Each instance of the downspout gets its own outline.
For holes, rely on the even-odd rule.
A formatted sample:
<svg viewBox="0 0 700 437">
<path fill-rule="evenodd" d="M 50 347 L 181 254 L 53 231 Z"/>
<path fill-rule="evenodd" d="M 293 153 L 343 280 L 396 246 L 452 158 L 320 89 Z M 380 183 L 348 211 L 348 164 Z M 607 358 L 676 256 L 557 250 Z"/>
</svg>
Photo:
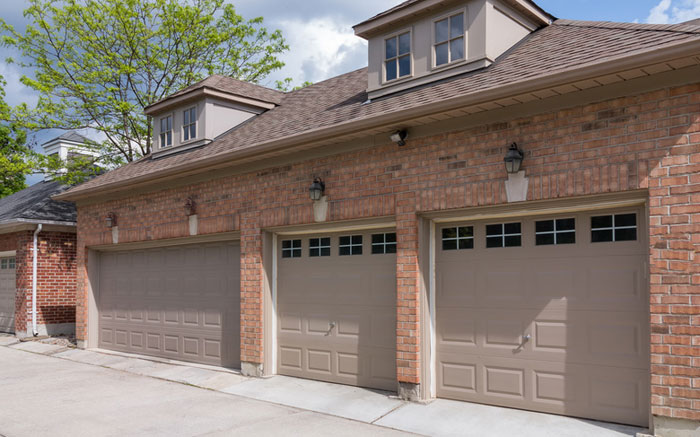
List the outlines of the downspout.
<svg viewBox="0 0 700 437">
<path fill-rule="evenodd" d="M 36 229 L 33 235 L 33 266 L 32 289 L 32 332 L 33 336 L 38 336 L 37 323 L 37 308 L 36 304 L 37 296 L 37 285 L 38 241 L 38 235 L 42 230 L 42 224 L 38 224 Z"/>
</svg>

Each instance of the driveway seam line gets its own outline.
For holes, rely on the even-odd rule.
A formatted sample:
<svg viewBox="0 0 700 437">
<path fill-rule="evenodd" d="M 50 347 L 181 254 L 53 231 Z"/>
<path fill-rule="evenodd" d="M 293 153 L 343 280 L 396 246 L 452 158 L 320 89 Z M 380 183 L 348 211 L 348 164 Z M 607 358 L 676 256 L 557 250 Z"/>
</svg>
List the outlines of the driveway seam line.
<svg viewBox="0 0 700 437">
<path fill-rule="evenodd" d="M 376 422 L 384 418 L 398 410 L 404 407 L 407 404 L 404 402 L 399 405 L 393 408 L 389 411 L 370 422 L 369 423 L 374 425 L 375 423 Z"/>
</svg>

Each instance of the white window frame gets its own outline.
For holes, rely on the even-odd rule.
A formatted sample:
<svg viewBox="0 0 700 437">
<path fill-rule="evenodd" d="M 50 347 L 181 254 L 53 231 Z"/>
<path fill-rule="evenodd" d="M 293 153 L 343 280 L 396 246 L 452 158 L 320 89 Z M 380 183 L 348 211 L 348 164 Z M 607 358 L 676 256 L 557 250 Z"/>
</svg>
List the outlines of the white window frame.
<svg viewBox="0 0 700 437">
<path fill-rule="evenodd" d="M 467 37 L 468 31 L 467 26 L 468 24 L 467 7 L 449 11 L 432 20 L 431 27 L 431 69 L 433 70 L 446 68 L 455 65 L 466 62 L 468 55 Z M 451 60 L 451 53 L 449 49 L 450 41 L 458 38 L 449 38 L 449 19 L 459 13 L 463 13 L 463 26 L 464 32 L 462 37 L 464 45 L 463 50 L 464 56 L 458 60 Z M 436 23 L 445 19 L 448 19 L 448 37 L 447 41 L 448 47 L 448 57 L 449 61 L 445 64 L 437 65 L 436 47 L 438 44 L 436 40 Z"/>
<path fill-rule="evenodd" d="M 280 242 L 281 252 L 281 258 L 285 259 L 289 259 L 302 258 L 303 256 L 303 243 L 302 239 L 285 239 Z M 285 242 L 290 241 L 290 248 L 283 248 Z M 293 256 L 297 250 L 300 256 Z M 298 246 L 295 245 L 296 242 L 298 242 Z M 285 256 L 285 254 L 289 254 L 289 256 Z"/>
<path fill-rule="evenodd" d="M 456 225 L 454 226 L 446 226 L 440 229 L 440 237 L 441 241 L 440 250 L 445 251 L 473 250 L 475 247 L 475 227 L 472 225 Z M 446 229 L 454 229 L 456 232 L 456 236 L 453 238 L 443 238 L 442 232 Z M 472 236 L 464 237 L 459 236 L 459 228 L 471 228 Z M 442 244 L 446 241 L 454 241 L 456 245 L 455 249 L 444 249 Z M 460 241 L 472 241 L 472 248 L 460 248 Z"/>
<path fill-rule="evenodd" d="M 412 26 L 386 35 L 382 39 L 382 53 L 381 60 L 382 68 L 382 84 L 387 84 L 394 83 L 409 79 L 414 76 L 414 67 L 415 63 L 414 54 L 414 48 L 413 31 Z M 405 76 L 399 76 L 399 67 L 398 60 L 400 57 L 398 54 L 399 47 L 398 46 L 398 37 L 406 33 L 409 33 L 410 47 L 409 55 L 410 61 L 410 73 Z M 392 59 L 396 60 L 397 66 L 397 76 L 395 79 L 387 80 L 386 71 L 386 62 L 390 60 L 386 58 L 386 41 L 392 38 L 397 38 L 397 56 Z"/>
<path fill-rule="evenodd" d="M 577 242 L 576 234 L 578 225 L 576 217 L 558 217 L 560 218 L 538 219 L 534 220 L 535 232 L 535 246 L 540 247 L 576 244 Z M 561 230 L 557 229 L 557 220 L 574 220 L 574 229 L 568 230 Z M 553 221 L 553 231 L 545 231 L 537 232 L 536 230 L 537 222 L 544 222 L 547 221 Z M 553 244 L 541 245 L 537 245 L 537 235 L 553 235 L 554 237 Z M 563 234 L 574 234 L 574 243 L 559 243 L 558 237 Z"/>
<path fill-rule="evenodd" d="M 13 256 L 9 257 L 6 257 L 0 258 L 0 269 L 5 270 L 16 269 L 16 258 Z"/>
<path fill-rule="evenodd" d="M 485 244 L 485 249 L 491 249 L 514 248 L 523 247 L 523 230 L 524 226 L 522 221 L 503 221 L 501 222 L 489 223 L 484 226 Z M 505 225 L 509 225 L 512 224 L 520 224 L 520 233 L 506 233 L 505 229 Z M 520 237 L 520 245 L 516 246 L 506 246 L 505 241 L 507 237 Z M 500 225 L 501 227 L 501 233 L 494 235 L 488 235 L 487 226 Z M 501 242 L 500 246 L 489 247 L 488 244 L 489 239 L 494 239 L 496 238 L 500 238 Z"/>
<path fill-rule="evenodd" d="M 173 129 L 174 123 L 174 114 L 169 114 L 158 118 L 159 127 L 159 131 L 158 140 L 159 149 L 165 149 L 173 147 L 174 141 Z M 162 121 L 170 117 L 170 131 L 162 131 Z M 170 132 L 170 145 L 163 145 L 163 135 L 168 132 Z"/>
<path fill-rule="evenodd" d="M 591 222 L 590 235 L 591 243 L 594 244 L 606 243 L 623 242 L 634 242 L 639 241 L 639 214 L 635 212 L 615 212 L 617 213 L 603 214 L 592 214 L 588 217 Z M 604 217 L 607 216 L 612 216 L 612 227 L 593 228 L 592 224 L 592 219 L 595 217 Z M 616 216 L 620 216 L 623 215 L 635 215 L 635 226 L 616 226 Z M 628 229 L 634 229 L 636 235 L 634 240 L 618 240 L 616 237 L 616 230 L 626 230 Z M 606 241 L 593 242 L 593 232 L 598 231 L 609 231 L 612 233 L 612 240 Z"/>
<path fill-rule="evenodd" d="M 196 105 L 183 110 L 182 113 L 183 119 L 181 133 L 182 138 L 181 142 L 182 144 L 196 140 L 198 136 L 199 131 L 198 126 L 198 111 Z M 194 121 L 190 120 L 189 124 L 185 125 L 185 113 L 192 111 L 194 109 Z M 194 124 L 195 135 L 188 138 L 186 138 L 186 133 L 188 128 Z"/>
<path fill-rule="evenodd" d="M 361 234 L 356 234 L 354 235 L 343 235 L 339 236 L 339 240 L 338 250 L 339 256 L 348 256 L 363 255 L 363 250 L 364 236 Z M 350 238 L 349 244 L 342 244 L 341 241 L 342 238 Z M 341 251 L 342 248 L 349 248 L 349 254 L 342 254 Z M 355 243 L 352 239 L 359 237 L 360 241 L 359 243 Z M 359 251 L 356 249 L 359 248 Z"/>
<path fill-rule="evenodd" d="M 328 236 L 322 236 L 316 237 L 309 238 L 309 245 L 308 249 L 309 249 L 308 253 L 310 258 L 316 258 L 332 256 L 332 238 Z M 312 240 L 318 240 L 318 245 L 312 245 Z M 323 249 L 328 249 L 328 255 L 323 255 Z M 323 242 L 324 239 L 328 239 L 328 245 L 324 245 Z M 318 250 L 318 255 L 312 255 L 312 251 Z"/>
<path fill-rule="evenodd" d="M 396 254 L 398 251 L 398 236 L 396 231 L 389 231 L 385 232 L 381 232 L 373 233 L 370 236 L 370 254 L 375 255 Z M 387 242 L 386 236 L 389 234 L 395 234 L 395 242 Z M 382 235 L 382 242 L 375 243 L 373 240 L 373 235 Z M 388 252 L 386 248 L 390 246 L 395 246 L 395 252 Z M 374 247 L 382 247 L 382 252 L 376 253 L 374 251 Z"/>
</svg>

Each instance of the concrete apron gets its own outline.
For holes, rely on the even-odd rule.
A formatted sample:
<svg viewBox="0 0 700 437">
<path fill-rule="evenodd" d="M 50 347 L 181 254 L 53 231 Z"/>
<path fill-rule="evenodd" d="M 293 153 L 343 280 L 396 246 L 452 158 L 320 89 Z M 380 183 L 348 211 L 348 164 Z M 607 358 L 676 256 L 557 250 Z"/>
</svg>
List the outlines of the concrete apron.
<svg viewBox="0 0 700 437">
<path fill-rule="evenodd" d="M 588 436 L 605 437 L 628 437 L 644 431 L 640 428 L 554 415 L 440 399 L 427 404 L 410 403 L 399 400 L 390 393 L 342 385 L 282 376 L 266 378 L 248 378 L 230 370 L 103 351 L 85 350 L 35 342 L 20 343 L 13 337 L 0 335 L 0 345 L 20 350 L 170 381 L 249 398 L 331 415 L 418 434 L 437 436 L 469 436 L 570 437 Z"/>
</svg>

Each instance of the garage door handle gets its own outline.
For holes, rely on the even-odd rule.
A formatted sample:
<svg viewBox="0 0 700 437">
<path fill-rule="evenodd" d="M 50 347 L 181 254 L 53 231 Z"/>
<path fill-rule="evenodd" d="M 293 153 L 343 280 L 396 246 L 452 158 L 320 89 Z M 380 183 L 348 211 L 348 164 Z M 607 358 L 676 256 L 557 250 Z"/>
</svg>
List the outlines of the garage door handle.
<svg viewBox="0 0 700 437">
<path fill-rule="evenodd" d="M 526 334 L 522 336 L 523 343 L 524 343 L 528 342 L 531 338 L 531 336 L 530 334 Z"/>
<path fill-rule="evenodd" d="M 336 322 L 329 322 L 329 328 L 326 334 L 326 336 L 329 336 L 334 328 L 335 328 L 336 324 Z"/>
</svg>

